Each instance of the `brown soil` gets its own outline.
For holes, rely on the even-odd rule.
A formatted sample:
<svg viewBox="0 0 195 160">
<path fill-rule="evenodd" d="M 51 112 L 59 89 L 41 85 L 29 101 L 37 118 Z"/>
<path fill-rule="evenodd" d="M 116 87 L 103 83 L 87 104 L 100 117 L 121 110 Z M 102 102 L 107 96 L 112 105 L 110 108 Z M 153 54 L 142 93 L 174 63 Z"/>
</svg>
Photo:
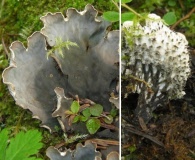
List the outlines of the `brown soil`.
<svg viewBox="0 0 195 160">
<path fill-rule="evenodd" d="M 125 99 L 122 98 L 122 156 L 127 160 L 195 160 L 195 56 L 191 55 L 192 63 L 191 67 L 192 69 L 192 74 L 188 80 L 185 89 L 186 94 L 183 99 L 171 101 L 165 107 L 159 108 L 155 111 L 153 119 L 146 125 L 143 121 L 139 120 L 139 124 L 133 124 L 132 121 L 133 116 L 133 111 L 136 106 L 136 102 L 138 95 L 134 94 Z M 129 152 L 132 147 L 134 148 L 134 151 Z"/>
</svg>

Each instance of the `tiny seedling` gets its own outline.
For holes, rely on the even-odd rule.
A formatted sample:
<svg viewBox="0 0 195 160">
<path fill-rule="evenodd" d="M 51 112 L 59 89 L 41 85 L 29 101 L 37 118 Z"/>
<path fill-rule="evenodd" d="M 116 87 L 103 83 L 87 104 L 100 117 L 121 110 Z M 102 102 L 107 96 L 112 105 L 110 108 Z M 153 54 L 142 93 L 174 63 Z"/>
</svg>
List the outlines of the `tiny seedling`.
<svg viewBox="0 0 195 160">
<path fill-rule="evenodd" d="M 67 40 L 68 41 L 63 41 L 61 37 L 57 37 L 55 40 L 56 43 L 55 46 L 52 46 L 54 47 L 47 52 L 47 60 L 49 56 L 53 54 L 52 53 L 56 51 L 62 58 L 64 58 L 63 49 L 64 48 L 69 50 L 71 46 L 72 47 L 78 47 L 78 45 L 74 42 L 69 41 Z"/>
<path fill-rule="evenodd" d="M 70 144 L 75 142 L 79 140 L 80 139 L 85 139 L 88 135 L 87 134 L 83 134 L 81 135 L 77 134 L 73 136 L 69 137 L 68 136 L 65 132 L 64 134 L 64 139 L 66 143 L 66 144 Z"/>
<path fill-rule="evenodd" d="M 104 112 L 103 111 L 103 106 L 99 105 L 101 104 L 87 105 L 85 103 L 85 108 L 84 105 L 80 107 L 79 101 L 73 101 L 70 107 L 70 110 L 65 110 L 66 118 L 69 118 L 69 125 L 72 125 L 72 123 L 83 122 L 87 123 L 86 124 L 86 127 L 89 133 L 91 134 L 95 134 L 101 126 L 101 123 L 110 124 L 112 124 L 113 120 L 113 117 L 115 117 L 117 113 L 117 111 L 113 109 L 111 111 L 109 114 Z"/>
</svg>

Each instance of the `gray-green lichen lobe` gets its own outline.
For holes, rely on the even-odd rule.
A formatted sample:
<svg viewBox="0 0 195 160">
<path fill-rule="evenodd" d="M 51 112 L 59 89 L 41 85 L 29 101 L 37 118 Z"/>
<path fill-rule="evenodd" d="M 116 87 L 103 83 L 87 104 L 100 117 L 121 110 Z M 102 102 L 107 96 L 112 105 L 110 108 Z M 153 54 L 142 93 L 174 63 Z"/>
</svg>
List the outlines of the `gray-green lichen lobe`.
<svg viewBox="0 0 195 160">
<path fill-rule="evenodd" d="M 66 96 L 77 95 L 81 98 L 88 98 L 95 102 L 103 105 L 105 111 L 110 111 L 111 107 L 111 103 L 109 102 L 110 94 L 117 87 L 114 85 L 119 75 L 119 69 L 117 65 L 119 56 L 118 52 L 119 42 L 119 31 L 112 31 L 108 32 L 107 28 L 110 24 L 97 16 L 97 12 L 91 5 L 87 5 L 84 11 L 80 12 L 74 9 L 68 9 L 66 18 L 60 13 L 53 14 L 49 13 L 45 16 L 41 18 L 44 23 L 44 28 L 39 32 L 35 32 L 28 40 L 28 48 L 26 49 L 21 42 L 14 42 L 11 47 L 12 55 L 10 62 L 10 66 L 3 72 L 4 83 L 8 84 L 9 89 L 17 104 L 25 109 L 29 109 L 33 114 L 34 117 L 40 119 L 42 122 L 42 126 L 53 130 L 56 124 L 56 118 L 52 118 L 52 113 L 56 110 L 57 100 L 54 90 L 57 87 L 63 88 Z M 66 48 L 62 48 L 64 58 L 55 50 L 51 57 L 47 59 L 48 45 L 49 43 L 50 47 L 54 47 L 56 38 L 60 38 L 64 41 L 68 41 L 75 42 L 79 47 L 72 46 L 68 49 Z"/>
</svg>

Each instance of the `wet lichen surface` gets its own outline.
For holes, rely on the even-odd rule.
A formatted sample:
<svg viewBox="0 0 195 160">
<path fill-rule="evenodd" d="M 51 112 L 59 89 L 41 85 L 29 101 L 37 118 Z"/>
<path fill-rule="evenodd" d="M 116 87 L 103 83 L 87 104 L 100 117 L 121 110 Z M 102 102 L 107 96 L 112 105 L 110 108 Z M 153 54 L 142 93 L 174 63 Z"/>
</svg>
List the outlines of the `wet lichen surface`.
<svg viewBox="0 0 195 160">
<path fill-rule="evenodd" d="M 124 93 L 128 88 L 128 82 L 123 82 L 122 103 L 122 118 L 126 127 L 125 129 L 127 134 L 126 139 L 122 144 L 122 155 L 127 157 L 127 159 L 139 159 L 148 160 L 152 159 L 161 160 L 191 160 L 195 159 L 195 129 L 195 95 L 195 68 L 195 51 L 193 30 L 194 26 L 191 18 L 190 18 L 177 27 L 176 30 L 185 34 L 190 42 L 189 48 L 192 52 L 190 53 L 192 62 L 191 69 L 192 74 L 186 84 L 185 90 L 186 94 L 183 99 L 171 101 L 163 108 L 159 108 L 154 112 L 154 116 L 147 125 L 146 128 L 142 122 L 142 128 L 140 125 L 132 123 L 133 112 L 137 104 L 138 96 L 137 94 L 129 95 L 129 98 L 124 98 Z M 9 50 L 8 48 L 13 41 L 18 40 L 22 41 L 26 45 L 26 38 L 34 32 L 42 27 L 42 24 L 38 17 L 45 15 L 48 12 L 60 12 L 64 13 L 68 8 L 73 7 L 82 10 L 88 3 L 92 4 L 97 8 L 99 13 L 114 9 L 114 6 L 108 1 L 101 0 L 97 1 L 91 0 L 86 1 L 80 0 L 74 1 L 70 0 L 62 1 L 41 0 L 43 1 L 33 0 L 14 1 L 12 0 L 2 0 L 0 8 L 0 36 L 1 40 L 0 49 L 0 123 L 1 129 L 7 127 L 12 131 L 12 137 L 22 130 L 37 129 L 42 132 L 44 146 L 36 156 L 45 159 L 49 159 L 45 154 L 46 149 L 50 146 L 54 145 L 62 151 L 67 147 L 73 150 L 76 148 L 77 143 L 65 144 L 64 146 L 63 132 L 59 131 L 51 134 L 45 129 L 39 127 L 41 122 L 38 120 L 32 118 L 32 114 L 29 110 L 24 110 L 16 105 L 7 88 L 2 82 L 1 72 L 8 66 Z M 134 9 L 145 10 L 151 12 L 150 8 L 154 8 L 153 11 L 158 13 L 158 15 L 163 15 L 165 12 L 165 7 L 170 9 L 169 2 L 174 2 L 174 0 L 165 0 L 143 1 L 137 0 L 132 4 Z M 188 9 L 194 6 L 194 0 L 179 1 L 177 3 L 185 3 L 183 7 L 178 7 L 179 4 L 171 8 L 177 12 L 179 19 L 190 10 Z M 84 140 L 79 141 L 84 145 Z M 106 132 L 106 135 L 113 133 Z M 139 3 L 145 3 L 141 6 Z M 40 7 L 36 7 L 38 3 Z M 195 14 L 193 14 L 193 19 Z"/>
<path fill-rule="evenodd" d="M 108 116 L 106 112 L 110 112 L 115 107 L 109 101 L 110 95 L 113 91 L 117 93 L 116 88 L 119 71 L 117 64 L 119 59 L 118 57 L 119 31 L 111 31 L 107 33 L 106 29 L 111 24 L 97 16 L 97 10 L 89 3 L 81 13 L 75 9 L 68 9 L 66 15 L 65 19 L 61 13 L 48 14 L 40 19 L 44 21 L 44 28 L 40 31 L 34 32 L 28 39 L 28 46 L 26 49 L 20 41 L 13 42 L 10 48 L 11 52 L 10 65 L 4 70 L 2 75 L 4 83 L 8 85 L 8 89 L 18 105 L 24 109 L 30 110 L 34 118 L 38 119 L 42 122 L 41 127 L 45 127 L 51 132 L 56 132 L 56 127 L 64 131 L 64 145 L 68 143 L 72 143 L 78 139 L 86 140 L 84 146 L 80 143 L 77 144 L 75 150 L 66 149 L 61 151 L 61 147 L 51 147 L 47 149 L 46 154 L 51 160 L 62 159 L 64 158 L 68 160 L 74 159 L 79 160 L 83 158 L 90 160 L 97 158 L 101 159 L 105 158 L 108 160 L 113 158 L 118 159 L 119 145 L 118 140 L 119 136 L 118 127 L 118 119 L 115 114 L 115 118 L 110 115 L 114 119 L 110 122 L 105 120 L 104 124 L 104 118 L 111 120 Z M 69 40 L 77 43 L 72 47 L 61 47 L 61 49 L 55 49 L 64 44 L 70 43 Z M 51 57 L 46 57 L 47 49 L 46 44 L 49 44 L 48 48 L 54 47 Z M 106 145 L 103 150 L 97 151 L 101 145 L 103 140 Z M 75 140 L 67 140 L 72 133 Z M 86 108 L 89 114 L 81 116 L 81 111 L 87 113 Z M 104 131 L 109 133 L 114 132 L 106 137 Z M 111 139 L 107 142 L 101 138 Z M 74 120 L 77 115 L 77 121 Z M 91 135 L 85 135 L 89 132 Z M 78 119 L 80 123 L 77 124 Z"/>
<path fill-rule="evenodd" d="M 93 53 L 90 61 L 87 57 L 83 60 L 82 54 L 78 59 L 78 56 L 71 56 L 73 64 L 66 63 L 69 67 L 69 70 L 77 72 L 69 74 L 69 84 L 67 88 L 66 66 L 61 72 L 61 60 L 64 61 L 63 57 L 47 57 L 46 52 L 46 40 L 42 33 L 36 31 L 28 40 L 28 42 L 24 41 L 27 37 L 24 36 L 22 42 L 14 42 L 10 48 L 12 51 L 11 57 L 9 52 L 7 39 L 3 36 L 4 44 L 5 52 L 10 59 L 10 65 L 4 73 L 4 82 L 8 82 L 10 86 L 8 87 L 17 104 L 21 107 L 30 110 L 24 111 L 15 105 L 9 94 L 8 91 L 0 97 L 2 101 L 1 106 L 2 110 L 0 115 L 1 119 L 1 129 L 5 128 L 9 128 L 13 136 L 22 130 L 29 130 L 29 128 L 38 129 L 42 132 L 44 147 L 36 156 L 45 159 L 51 158 L 49 159 L 63 158 L 59 153 L 67 150 L 65 148 L 69 148 L 65 157 L 71 160 L 73 155 L 76 159 L 92 159 L 96 156 L 100 159 L 112 158 L 113 157 L 118 158 L 118 152 L 113 152 L 113 154 L 108 154 L 112 151 L 117 151 L 119 147 L 118 138 L 118 132 L 111 134 L 109 129 L 98 136 L 87 136 L 83 134 L 87 132 L 85 125 L 79 124 L 77 128 L 73 129 L 74 131 L 63 128 L 63 129 L 69 133 L 64 133 L 60 127 L 57 119 L 59 120 L 59 113 L 55 112 L 55 114 L 51 115 L 57 103 L 59 92 L 54 93 L 54 87 L 64 87 L 67 96 L 75 99 L 76 101 L 75 94 L 79 94 L 79 100 L 83 105 L 82 99 L 89 98 L 87 103 L 91 103 L 90 98 L 94 101 L 99 101 L 99 103 L 105 103 L 105 110 L 110 111 L 113 105 L 109 102 L 109 92 L 113 90 L 113 85 L 104 83 L 107 87 L 101 85 L 98 80 L 98 73 L 106 75 L 105 82 L 109 79 L 112 83 L 112 77 L 118 77 L 118 66 L 114 65 L 118 60 L 118 46 L 119 35 L 117 31 L 111 34 L 106 31 L 107 27 L 111 25 L 110 23 L 103 21 L 101 24 L 102 18 L 95 19 L 98 13 L 98 11 L 94 9 L 92 5 L 88 5 L 84 3 L 78 2 L 80 4 L 77 9 L 82 10 L 86 7 L 85 11 L 81 12 L 75 9 L 69 9 L 69 17 L 74 16 L 77 18 L 75 25 L 66 28 L 71 29 L 77 27 L 74 31 L 75 36 L 79 30 L 84 30 L 78 38 L 79 40 L 83 38 L 86 43 L 74 40 L 73 35 L 69 37 L 66 35 L 63 37 L 76 41 L 80 47 L 79 49 L 75 48 L 78 54 L 82 52 L 88 52 Z M 104 62 L 107 59 L 111 65 L 111 59 L 106 58 L 104 60 L 103 55 L 106 53 L 112 54 L 114 50 L 115 54 L 115 58 L 113 59 L 113 67 L 108 66 L 104 72 L 94 72 L 90 69 L 95 68 L 99 71 L 98 66 L 88 66 L 87 64 L 97 65 L 95 59 L 99 59 L 100 64 Z M 101 140 L 97 138 L 107 137 L 104 139 L 111 139 L 103 142 L 107 144 L 112 147 L 101 146 Z M 87 26 L 91 29 L 86 29 L 83 25 L 79 26 L 78 19 L 85 24 L 90 24 Z M 96 89 L 104 90 L 100 98 Z M 30 75 L 29 77 L 23 76 L 25 68 Z M 5 65 L 1 67 L 1 71 L 8 65 L 5 55 Z M 58 13 L 61 19 L 65 23 L 64 18 L 62 13 Z M 33 30 L 27 31 L 26 36 L 30 36 Z M 72 98 L 68 105 L 66 109 L 70 109 L 70 105 L 73 100 Z M 47 157 L 46 154 L 46 149 L 50 146 L 55 146 L 55 149 L 51 147 L 51 148 L 47 150 Z M 41 79 L 52 82 L 47 85 L 47 81 L 42 83 Z M 87 79 L 89 74 L 94 75 L 91 79 Z M 85 75 L 82 74 L 81 70 L 87 70 Z M 109 70 L 114 70 L 114 75 L 112 72 L 105 74 Z M 89 86 L 92 84 L 96 84 L 101 87 Z M 42 126 L 50 130 L 45 130 L 38 127 Z M 6 88 L 4 85 L 1 89 L 5 92 Z M 83 127 L 84 133 L 78 130 Z M 109 49 L 113 49 L 113 51 L 108 52 L 107 45 Z M 93 50 L 96 46 L 102 48 Z M 102 55 L 98 57 L 99 53 L 96 51 L 100 51 Z M 79 76 L 83 76 L 82 80 L 77 78 Z M 61 114 L 65 117 L 64 109 Z M 42 111 L 43 108 L 51 111 Z M 32 119 L 32 116 L 41 120 Z M 86 138 L 91 140 L 85 143 Z M 60 125 L 63 126 L 65 122 L 61 122 Z M 46 91 L 44 94 L 40 93 L 44 90 Z M 68 31 L 69 35 L 74 32 Z M 114 42 L 114 47 L 108 45 L 113 44 Z M 42 109 L 36 107 L 38 106 L 43 107 Z M 101 65 L 100 66 L 105 69 L 105 66 Z M 85 44 L 86 48 L 81 47 Z M 102 100 L 105 96 L 106 101 Z M 107 133 L 111 136 L 106 137 Z M 87 45 L 87 39 L 90 39 Z M 54 43 L 57 38 L 53 39 Z M 102 132 L 103 128 L 98 131 Z M 42 12 L 42 16 L 46 14 Z M 51 47 L 47 47 L 48 51 Z M 75 150 L 74 156 L 73 154 L 73 150 Z M 119 126 L 116 121 L 116 126 Z M 33 59 L 30 55 L 35 57 Z M 75 67 L 79 67 L 78 68 L 74 70 Z M 9 102 L 8 106 L 5 104 Z M 86 154 L 90 152 L 89 156 Z M 55 83 L 56 86 L 52 87 Z M 7 81 L 13 81 L 10 83 Z M 34 90 L 36 87 L 38 90 Z M 37 68 L 36 72 L 34 69 Z M 94 28 L 97 32 L 93 30 Z M 26 85 L 24 84 L 30 82 Z M 68 124 L 68 126 L 73 127 Z M 101 150 L 103 150 L 101 155 Z"/>
</svg>

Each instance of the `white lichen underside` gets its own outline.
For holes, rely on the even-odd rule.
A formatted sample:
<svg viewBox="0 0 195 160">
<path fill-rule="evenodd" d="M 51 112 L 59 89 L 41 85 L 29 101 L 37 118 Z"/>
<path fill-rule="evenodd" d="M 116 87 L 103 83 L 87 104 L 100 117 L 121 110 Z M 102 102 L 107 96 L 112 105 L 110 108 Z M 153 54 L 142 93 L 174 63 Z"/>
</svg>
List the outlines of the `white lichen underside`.
<svg viewBox="0 0 195 160">
<path fill-rule="evenodd" d="M 181 98 L 185 93 L 183 90 L 188 77 L 190 75 L 189 58 L 189 54 L 187 48 L 188 42 L 183 34 L 174 32 L 164 25 L 160 17 L 154 14 L 149 14 L 144 26 L 141 26 L 139 23 L 135 25 L 132 21 L 128 21 L 124 22 L 123 26 L 123 30 L 125 34 L 125 42 L 126 46 L 122 51 L 122 57 L 124 56 L 123 54 L 130 56 L 128 61 L 122 61 L 122 71 L 123 73 L 126 67 L 125 75 L 131 74 L 145 81 L 146 74 L 149 74 L 149 78 L 146 82 L 152 87 L 158 88 L 156 98 L 160 95 L 162 90 L 167 92 L 169 99 L 177 98 Z M 158 86 L 153 86 L 157 84 L 152 84 L 152 80 L 151 71 L 149 71 L 149 65 L 151 66 L 152 63 L 152 73 L 156 74 L 160 65 L 161 70 L 158 78 Z M 130 70 L 127 66 L 133 66 L 136 65 L 136 72 Z M 141 92 L 141 87 L 136 85 L 136 92 L 139 93 Z M 143 63 L 145 68 L 143 72 Z"/>
</svg>

